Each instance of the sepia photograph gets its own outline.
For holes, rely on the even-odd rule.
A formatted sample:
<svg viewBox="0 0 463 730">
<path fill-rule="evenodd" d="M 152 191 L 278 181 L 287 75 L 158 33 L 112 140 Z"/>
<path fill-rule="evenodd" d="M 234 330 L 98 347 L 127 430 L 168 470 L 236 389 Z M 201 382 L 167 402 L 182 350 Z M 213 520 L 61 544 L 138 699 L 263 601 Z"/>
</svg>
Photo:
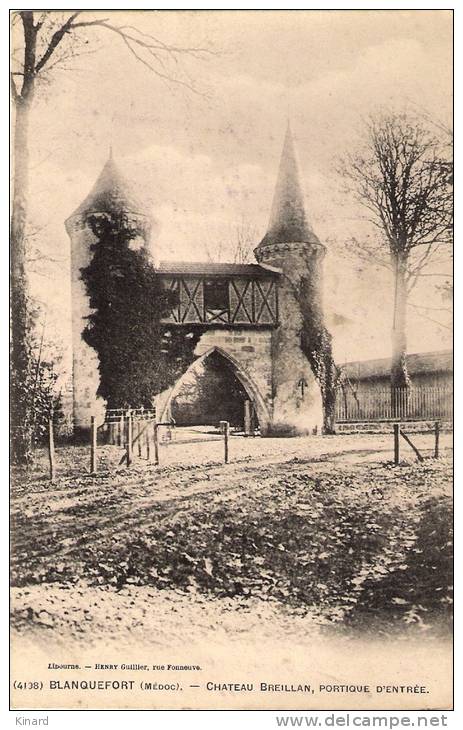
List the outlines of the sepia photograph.
<svg viewBox="0 0 463 730">
<path fill-rule="evenodd" d="M 11 708 L 15 710 L 99 710 L 448 711 L 453 702 L 453 9 L 336 9 L 313 10 L 10 10 L 10 578 Z"/>
</svg>

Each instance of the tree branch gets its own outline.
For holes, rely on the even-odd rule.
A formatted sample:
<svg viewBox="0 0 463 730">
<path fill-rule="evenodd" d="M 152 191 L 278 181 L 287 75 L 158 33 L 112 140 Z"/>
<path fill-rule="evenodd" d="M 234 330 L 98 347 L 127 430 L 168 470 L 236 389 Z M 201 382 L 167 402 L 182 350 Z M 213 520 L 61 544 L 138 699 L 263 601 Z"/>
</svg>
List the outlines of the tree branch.
<svg viewBox="0 0 463 730">
<path fill-rule="evenodd" d="M 138 61 L 144 65 L 151 71 L 157 75 L 157 76 L 165 81 L 186 87 L 187 88 L 194 93 L 202 96 L 204 95 L 193 86 L 187 82 L 164 73 L 158 70 L 139 54 L 136 51 L 131 45 L 127 37 L 121 34 L 123 41 L 129 50 Z"/>
<path fill-rule="evenodd" d="M 444 324 L 430 317 L 422 312 L 418 312 L 418 316 L 419 316 L 433 323 L 438 325 L 440 327 L 448 330 L 453 331 L 453 327 Z M 411 304 L 408 305 L 412 307 L 413 308 L 417 308 L 417 307 Z"/>
<path fill-rule="evenodd" d="M 130 25 L 118 26 L 108 22 L 108 17 L 95 20 L 80 20 L 76 22 L 76 18 L 83 12 L 79 11 L 70 15 L 60 28 L 54 32 L 44 53 L 35 66 L 34 73 L 38 74 L 46 66 L 65 36 L 81 28 L 97 27 L 105 29 L 119 36 L 133 56 L 148 69 L 164 81 L 182 86 L 197 94 L 202 95 L 191 80 L 179 78 L 175 73 L 169 74 L 161 54 L 167 54 L 171 58 L 173 63 L 177 64 L 179 55 L 188 55 L 199 58 L 206 54 L 213 55 L 215 51 L 206 47 L 188 47 L 170 46 L 150 34 L 141 31 Z M 154 60 L 155 65 L 141 55 L 142 50 Z"/>
<path fill-rule="evenodd" d="M 37 63 L 35 67 L 35 73 L 38 74 L 48 61 L 66 34 L 69 33 L 73 22 L 80 13 L 80 11 L 72 14 L 58 30 L 54 32 L 46 49 L 42 57 Z"/>
</svg>

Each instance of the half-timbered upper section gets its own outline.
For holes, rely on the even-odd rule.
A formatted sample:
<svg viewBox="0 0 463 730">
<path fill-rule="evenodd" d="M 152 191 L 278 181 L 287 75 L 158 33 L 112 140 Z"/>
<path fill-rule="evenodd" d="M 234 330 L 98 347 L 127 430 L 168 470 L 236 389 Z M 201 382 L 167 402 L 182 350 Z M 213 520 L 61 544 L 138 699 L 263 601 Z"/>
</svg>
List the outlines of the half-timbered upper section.
<svg viewBox="0 0 463 730">
<path fill-rule="evenodd" d="M 162 321 L 177 324 L 207 324 L 217 326 L 241 326 L 245 325 L 264 326 L 276 326 L 278 322 L 278 280 L 281 274 L 277 270 L 255 264 L 199 263 L 191 263 L 162 262 L 157 271 L 168 290 L 175 292 L 175 303 L 169 315 Z"/>
</svg>

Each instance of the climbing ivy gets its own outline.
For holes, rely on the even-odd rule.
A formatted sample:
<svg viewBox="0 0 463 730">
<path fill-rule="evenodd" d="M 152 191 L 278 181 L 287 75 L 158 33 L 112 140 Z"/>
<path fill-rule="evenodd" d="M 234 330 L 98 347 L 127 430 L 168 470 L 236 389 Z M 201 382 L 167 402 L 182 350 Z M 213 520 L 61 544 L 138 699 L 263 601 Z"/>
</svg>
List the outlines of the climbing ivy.
<svg viewBox="0 0 463 730">
<path fill-rule="evenodd" d="M 335 434 L 335 418 L 336 388 L 339 372 L 333 358 L 332 349 L 332 337 L 324 323 L 323 311 L 316 271 L 312 271 L 311 275 L 302 277 L 299 282 L 296 294 L 301 310 L 303 321 L 301 336 L 301 348 L 309 361 L 313 372 L 320 386 L 323 408 L 323 429 L 326 434 Z"/>
<path fill-rule="evenodd" d="M 194 350 L 202 331 L 200 327 L 191 332 L 186 326 L 170 328 L 160 322 L 173 303 L 174 294 L 164 290 L 153 266 L 149 253 L 143 244 L 144 230 L 140 225 L 124 216 L 113 217 L 104 215 L 90 217 L 88 221 L 96 239 L 91 248 L 93 255 L 89 265 L 81 270 L 81 276 L 85 285 L 92 311 L 83 333 L 83 340 L 97 352 L 99 359 L 100 383 L 97 394 L 106 400 L 108 408 L 151 406 L 154 395 L 173 384 L 194 359 Z"/>
</svg>

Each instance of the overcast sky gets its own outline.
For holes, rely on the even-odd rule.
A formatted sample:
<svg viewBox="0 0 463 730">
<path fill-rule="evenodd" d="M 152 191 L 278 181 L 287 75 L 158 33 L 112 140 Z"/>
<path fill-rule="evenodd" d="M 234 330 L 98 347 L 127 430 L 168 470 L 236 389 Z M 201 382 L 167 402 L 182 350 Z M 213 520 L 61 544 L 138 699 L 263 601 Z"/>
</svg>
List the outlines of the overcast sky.
<svg viewBox="0 0 463 730">
<path fill-rule="evenodd" d="M 69 243 L 62 223 L 85 197 L 106 161 L 110 144 L 121 170 L 130 178 L 158 222 L 152 248 L 157 258 L 199 260 L 216 247 L 233 242 L 233 229 L 242 221 L 256 230 L 255 245 L 265 233 L 286 123 L 290 117 L 298 151 L 308 216 L 321 241 L 327 243 L 325 302 L 338 361 L 385 356 L 390 352 L 391 289 L 384 275 L 341 259 L 336 248 L 349 236 L 362 233 L 361 212 L 346 203 L 336 171 L 336 158 L 352 148 L 363 117 L 381 107 L 422 111 L 439 121 L 450 125 L 452 110 L 452 17 L 449 11 L 135 12 L 122 14 L 104 11 L 114 24 L 130 24 L 175 46 L 212 46 L 217 53 L 200 60 L 185 58 L 184 68 L 201 94 L 194 94 L 180 86 L 167 85 L 131 56 L 121 40 L 105 31 L 87 30 L 85 47 L 95 52 L 72 59 L 67 70 L 57 71 L 38 96 L 33 119 L 31 219 L 43 225 L 41 245 L 64 261 L 52 269 L 52 279 L 33 276 L 33 289 L 50 302 L 50 319 L 59 319 L 65 333 L 69 315 L 68 265 Z M 450 331 L 421 317 L 411 308 L 409 352 L 450 347 Z M 427 279 L 412 301 L 440 306 L 431 291 L 433 280 Z M 428 314 L 448 325 L 445 313 Z"/>
</svg>

